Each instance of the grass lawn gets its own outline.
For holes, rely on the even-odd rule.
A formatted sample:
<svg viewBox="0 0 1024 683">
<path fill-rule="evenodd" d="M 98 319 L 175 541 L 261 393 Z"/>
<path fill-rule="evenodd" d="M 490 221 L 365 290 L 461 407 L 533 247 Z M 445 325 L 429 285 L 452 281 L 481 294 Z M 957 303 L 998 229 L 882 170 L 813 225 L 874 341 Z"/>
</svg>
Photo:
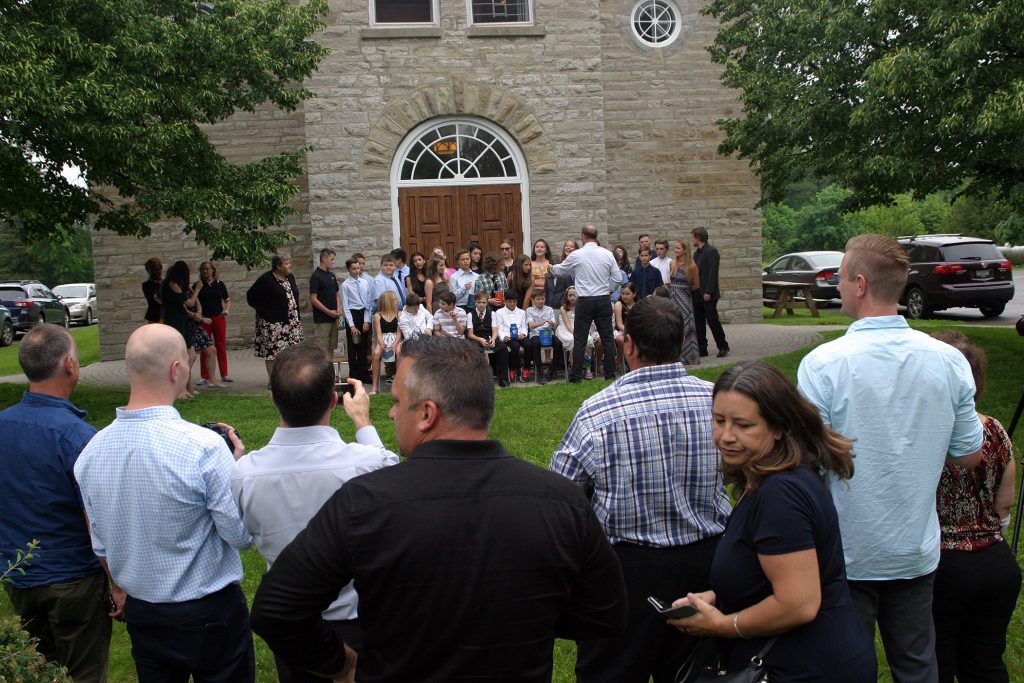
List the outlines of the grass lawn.
<svg viewBox="0 0 1024 683">
<path fill-rule="evenodd" d="M 524 390 L 498 391 L 496 415 L 490 434 L 502 441 L 509 451 L 544 468 L 582 400 L 607 385 L 594 380 L 577 385 L 565 383 Z M 1024 385 L 1024 341 L 1011 329 L 958 326 L 989 353 L 988 391 L 980 402 L 979 411 L 998 417 L 1007 427 Z M 265 395 L 227 396 L 207 392 L 198 399 L 178 406 L 183 418 L 194 422 L 225 421 L 235 426 L 250 450 L 267 444 L 279 417 Z M 89 421 L 101 428 L 113 419 L 114 407 L 125 404 L 127 393 L 123 391 L 82 387 L 73 396 L 74 401 L 89 412 Z M 129 642 L 122 623 L 115 625 L 111 656 L 110 680 L 115 683 L 136 680 Z M 1024 614 L 1020 602 L 1010 629 L 1006 657 L 1011 680 L 1024 680 Z M 556 644 L 554 682 L 573 682 L 574 643 L 561 641 Z M 372 417 L 385 443 L 394 446 L 394 431 L 386 415 L 391 403 L 386 395 L 373 398 Z M 254 549 L 242 553 L 245 570 L 244 591 L 252 597 L 266 565 Z M 257 638 L 258 680 L 262 683 L 277 681 L 272 656 L 263 642 Z M 795 380 L 796 368 L 808 349 L 767 358 Z M 24 386 L 0 384 L 0 409 L 18 401 Z M 340 411 L 334 423 L 346 441 L 355 438 L 351 426 Z M 927 321 L 913 325 L 928 332 L 957 326 L 944 321 Z M 713 381 L 725 367 L 700 369 L 693 374 Z M 90 337 L 96 342 L 95 327 L 77 330 L 75 338 Z M 6 595 L 0 598 L 0 615 L 11 614 Z M 1014 440 L 1019 453 L 1024 444 L 1024 426 Z M 836 338 L 842 331 L 823 331 L 825 339 Z M 892 680 L 882 663 L 880 681 Z"/>
<path fill-rule="evenodd" d="M 94 325 L 87 327 L 73 327 L 69 330 L 75 339 L 78 347 L 80 367 L 98 362 L 100 358 L 99 335 L 99 325 Z M 0 348 L 0 376 L 5 376 L 17 374 L 21 374 L 21 369 L 18 362 L 18 351 L 19 341 L 8 347 Z"/>
</svg>

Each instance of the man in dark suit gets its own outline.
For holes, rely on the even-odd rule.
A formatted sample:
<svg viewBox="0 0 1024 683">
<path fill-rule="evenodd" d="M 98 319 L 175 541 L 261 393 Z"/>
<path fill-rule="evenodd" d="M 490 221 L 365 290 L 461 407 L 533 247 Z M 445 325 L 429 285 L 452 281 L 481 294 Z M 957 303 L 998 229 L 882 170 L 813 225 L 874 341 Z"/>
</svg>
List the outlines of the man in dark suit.
<svg viewBox="0 0 1024 683">
<path fill-rule="evenodd" d="M 699 271 L 700 281 L 700 296 L 694 298 L 693 304 L 700 357 L 708 356 L 707 328 L 710 327 L 718 350 L 718 358 L 729 356 L 730 350 L 717 310 L 717 304 L 720 297 L 719 278 L 719 268 L 720 258 L 718 250 L 708 243 L 708 231 L 702 227 L 691 230 L 694 249 L 694 259 Z"/>
</svg>

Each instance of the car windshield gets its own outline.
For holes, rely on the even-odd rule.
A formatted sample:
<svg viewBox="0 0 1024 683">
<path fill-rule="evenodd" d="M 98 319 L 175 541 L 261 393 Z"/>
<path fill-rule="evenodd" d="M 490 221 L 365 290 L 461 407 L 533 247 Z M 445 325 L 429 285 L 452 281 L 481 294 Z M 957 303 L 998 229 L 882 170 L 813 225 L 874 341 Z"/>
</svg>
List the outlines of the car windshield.
<svg viewBox="0 0 1024 683">
<path fill-rule="evenodd" d="M 0 288 L 0 300 L 6 300 L 25 299 L 27 296 L 23 290 L 19 288 Z"/>
<path fill-rule="evenodd" d="M 816 254 L 807 258 L 810 260 L 815 268 L 838 268 L 841 264 L 843 255 L 840 251 L 833 254 Z"/>
<path fill-rule="evenodd" d="M 53 289 L 54 294 L 68 298 L 86 298 L 88 295 L 88 288 L 84 286 L 64 285 L 60 285 Z"/>
<path fill-rule="evenodd" d="M 1001 253 L 995 245 L 991 243 L 967 243 L 965 244 L 948 245 L 941 248 L 942 260 L 947 261 L 972 261 L 1002 259 L 1003 257 Z"/>
</svg>

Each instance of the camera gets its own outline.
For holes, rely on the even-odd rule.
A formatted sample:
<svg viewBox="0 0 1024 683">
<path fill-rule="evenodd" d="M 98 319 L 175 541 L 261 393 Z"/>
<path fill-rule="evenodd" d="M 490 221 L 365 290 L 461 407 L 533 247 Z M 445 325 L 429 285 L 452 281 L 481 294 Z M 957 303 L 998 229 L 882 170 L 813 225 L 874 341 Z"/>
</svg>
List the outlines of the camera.
<svg viewBox="0 0 1024 683">
<path fill-rule="evenodd" d="M 230 452 L 234 455 L 234 445 L 228 435 L 228 430 L 219 426 L 218 423 L 208 422 L 210 423 L 203 423 L 201 426 L 217 433 L 223 438 Z M 237 429 L 235 434 L 238 435 Z"/>
<path fill-rule="evenodd" d="M 346 382 L 342 384 L 336 385 L 336 392 L 340 403 L 343 403 L 344 395 L 347 394 L 353 398 L 355 394 L 355 386 Z"/>
</svg>

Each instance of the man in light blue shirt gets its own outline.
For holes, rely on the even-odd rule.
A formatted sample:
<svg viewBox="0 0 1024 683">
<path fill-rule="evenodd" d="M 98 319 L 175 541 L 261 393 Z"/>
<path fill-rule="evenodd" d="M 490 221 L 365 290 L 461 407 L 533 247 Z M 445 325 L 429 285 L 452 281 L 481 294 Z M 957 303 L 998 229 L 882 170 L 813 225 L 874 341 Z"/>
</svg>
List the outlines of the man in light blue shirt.
<svg viewBox="0 0 1024 683">
<path fill-rule="evenodd" d="M 858 610 L 872 632 L 878 621 L 887 657 L 895 681 L 936 681 L 935 637 L 931 613 L 932 586 L 940 552 L 935 493 L 946 457 L 968 468 L 979 460 L 983 430 L 974 408 L 975 387 L 969 365 L 959 351 L 910 328 L 897 313 L 897 304 L 906 282 L 909 258 L 896 240 L 878 235 L 860 235 L 849 240 L 839 273 L 843 313 L 855 319 L 844 336 L 817 348 L 805 357 L 798 370 L 799 389 L 817 407 L 827 425 L 854 440 L 855 474 L 849 482 L 830 482 L 839 517 L 851 593 Z"/>
<path fill-rule="evenodd" d="M 369 398 L 359 381 L 348 380 L 355 388 L 354 396 L 345 396 L 343 407 L 356 428 L 356 443 L 345 443 L 330 423 L 338 400 L 333 366 L 316 345 L 305 343 L 285 349 L 277 358 L 271 377 L 271 397 L 281 416 L 281 422 L 267 446 L 242 456 L 237 462 L 231 481 L 232 491 L 245 523 L 269 568 L 280 554 L 333 494 L 352 478 L 399 462 L 398 456 L 386 450 L 370 420 Z M 358 652 L 362 642 L 362 633 L 357 616 L 358 597 L 350 582 L 321 615 L 340 639 Z M 299 669 L 291 669 L 277 660 L 280 681 L 320 680 Z"/>
<path fill-rule="evenodd" d="M 245 597 L 240 588 L 243 573 L 239 552 L 253 543 L 231 494 L 232 455 L 220 433 L 184 421 L 172 405 L 188 380 L 189 365 L 183 337 L 166 325 L 146 325 L 133 332 L 127 343 L 125 359 L 131 391 L 127 407 L 117 409 L 117 419 L 88 442 L 74 468 L 89 520 L 93 551 L 108 566 L 113 579 L 127 594 L 124 611 L 140 683 L 170 680 L 169 675 L 202 680 L 217 672 L 225 681 L 254 681 L 255 661 Z M 228 427 L 235 451 L 242 454 L 244 447 Z"/>
<path fill-rule="evenodd" d="M 374 278 L 370 306 L 373 312 L 377 312 L 379 296 L 386 291 L 390 291 L 395 294 L 397 302 L 397 310 L 401 310 L 404 306 L 404 292 L 396 273 L 396 262 L 394 256 L 389 253 L 383 256 L 381 260 L 380 272 Z"/>
</svg>

